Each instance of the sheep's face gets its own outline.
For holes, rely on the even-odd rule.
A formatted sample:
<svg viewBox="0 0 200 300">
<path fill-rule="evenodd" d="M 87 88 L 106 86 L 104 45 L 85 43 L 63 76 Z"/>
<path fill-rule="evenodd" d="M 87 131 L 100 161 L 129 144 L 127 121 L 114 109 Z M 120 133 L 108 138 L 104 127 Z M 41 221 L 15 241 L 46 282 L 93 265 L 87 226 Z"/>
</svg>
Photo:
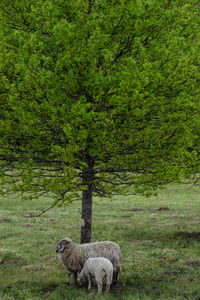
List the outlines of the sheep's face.
<svg viewBox="0 0 200 300">
<path fill-rule="evenodd" d="M 63 239 L 59 241 L 56 249 L 56 253 L 63 253 L 64 251 L 69 245 L 72 241 L 70 239 L 66 238 L 67 239 Z"/>
</svg>

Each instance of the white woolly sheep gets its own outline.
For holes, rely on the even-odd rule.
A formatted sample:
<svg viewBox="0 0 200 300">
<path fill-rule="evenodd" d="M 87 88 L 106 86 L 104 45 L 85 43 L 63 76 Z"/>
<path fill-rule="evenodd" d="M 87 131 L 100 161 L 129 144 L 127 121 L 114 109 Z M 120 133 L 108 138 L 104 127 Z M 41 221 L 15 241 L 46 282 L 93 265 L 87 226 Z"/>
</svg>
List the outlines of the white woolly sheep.
<svg viewBox="0 0 200 300">
<path fill-rule="evenodd" d="M 84 282 L 88 281 L 88 290 L 92 289 L 91 288 L 91 277 L 95 277 L 96 282 L 98 287 L 98 294 L 101 294 L 102 292 L 103 279 L 106 277 L 106 292 L 109 292 L 110 286 L 112 282 L 113 276 L 113 267 L 112 263 L 106 258 L 98 257 L 96 258 L 88 258 L 86 261 L 82 270 L 78 276 L 78 282 L 81 286 Z"/>
<path fill-rule="evenodd" d="M 119 245 L 114 242 L 109 241 L 89 243 L 79 245 L 74 243 L 70 238 L 64 238 L 59 241 L 57 246 L 56 251 L 59 255 L 64 268 L 68 270 L 68 275 L 67 284 L 69 284 L 70 278 L 72 274 L 75 282 L 77 281 L 77 272 L 80 272 L 82 269 L 86 260 L 91 257 L 103 257 L 109 259 L 113 265 L 113 284 L 117 283 L 118 273 L 121 272 L 120 255 L 121 254 Z"/>
</svg>

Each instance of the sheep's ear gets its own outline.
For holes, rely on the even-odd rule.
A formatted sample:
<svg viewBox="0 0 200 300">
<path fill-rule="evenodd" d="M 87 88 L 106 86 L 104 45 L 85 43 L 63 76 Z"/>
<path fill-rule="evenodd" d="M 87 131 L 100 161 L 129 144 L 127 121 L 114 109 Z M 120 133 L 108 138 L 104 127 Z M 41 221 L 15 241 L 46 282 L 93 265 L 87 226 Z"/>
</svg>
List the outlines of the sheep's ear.
<svg viewBox="0 0 200 300">
<path fill-rule="evenodd" d="M 65 245 L 69 244 L 69 241 L 64 240 L 62 243 L 63 246 L 67 246 Z"/>
</svg>

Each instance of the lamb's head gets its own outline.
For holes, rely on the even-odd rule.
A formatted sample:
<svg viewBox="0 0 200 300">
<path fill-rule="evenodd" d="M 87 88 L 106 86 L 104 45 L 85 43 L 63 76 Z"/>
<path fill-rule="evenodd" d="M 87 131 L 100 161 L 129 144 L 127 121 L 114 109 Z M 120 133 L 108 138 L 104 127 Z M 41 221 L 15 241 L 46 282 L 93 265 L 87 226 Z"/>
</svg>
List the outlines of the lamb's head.
<svg viewBox="0 0 200 300">
<path fill-rule="evenodd" d="M 79 286 L 83 286 L 87 281 L 87 276 L 86 278 L 85 274 L 83 274 L 82 272 L 78 274 L 78 279 L 77 279 Z"/>
<path fill-rule="evenodd" d="M 73 243 L 71 239 L 67 238 L 63 238 L 65 239 L 62 239 L 59 241 L 56 249 L 56 253 L 63 253 L 65 249 L 70 248 L 70 245 Z"/>
</svg>

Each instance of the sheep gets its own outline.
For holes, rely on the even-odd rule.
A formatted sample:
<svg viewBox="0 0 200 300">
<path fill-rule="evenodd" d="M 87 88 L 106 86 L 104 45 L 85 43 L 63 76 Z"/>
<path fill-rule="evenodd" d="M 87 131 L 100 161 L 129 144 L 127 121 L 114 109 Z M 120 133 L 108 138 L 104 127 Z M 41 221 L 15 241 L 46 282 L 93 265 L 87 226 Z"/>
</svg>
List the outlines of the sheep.
<svg viewBox="0 0 200 300">
<path fill-rule="evenodd" d="M 79 245 L 74 243 L 70 238 L 64 238 L 59 241 L 56 249 L 56 253 L 58 253 L 61 261 L 64 267 L 64 268 L 68 270 L 68 278 L 66 283 L 69 284 L 71 275 L 73 275 L 74 282 L 77 282 L 77 272 L 80 272 L 82 269 L 86 260 L 91 257 L 103 257 L 109 259 L 113 265 L 113 284 L 117 284 L 118 273 L 122 271 L 120 261 L 120 254 L 121 254 L 119 245 L 113 242 L 109 241 L 98 242 L 82 244 Z"/>
<path fill-rule="evenodd" d="M 110 286 L 112 282 L 113 276 L 113 267 L 112 263 L 106 258 L 99 257 L 95 258 L 88 258 L 86 261 L 82 270 L 78 276 L 78 281 L 79 285 L 81 285 L 86 281 L 88 281 L 88 290 L 92 289 L 91 288 L 91 276 L 95 277 L 96 282 L 98 287 L 98 294 L 102 294 L 102 286 L 104 277 L 106 276 L 106 292 L 109 292 Z"/>
</svg>

